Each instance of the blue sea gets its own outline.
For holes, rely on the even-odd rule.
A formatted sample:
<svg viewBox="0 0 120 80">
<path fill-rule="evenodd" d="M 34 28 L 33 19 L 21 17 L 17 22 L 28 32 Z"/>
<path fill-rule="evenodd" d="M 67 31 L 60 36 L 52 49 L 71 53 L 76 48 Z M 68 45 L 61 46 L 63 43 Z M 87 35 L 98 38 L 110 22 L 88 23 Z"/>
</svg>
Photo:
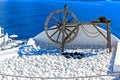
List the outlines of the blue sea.
<svg viewBox="0 0 120 80">
<path fill-rule="evenodd" d="M 56 10 L 63 9 L 65 4 L 68 4 L 69 8 L 69 10 L 75 14 L 79 20 L 79 21 L 84 22 L 89 22 L 95 19 L 98 19 L 99 16 L 105 16 L 109 19 L 111 20 L 111 32 L 116 36 L 119 38 L 120 38 L 120 2 L 116 1 L 99 1 L 91 2 L 75 1 L 68 1 L 64 0 L 60 1 L 61 0 L 55 1 L 52 0 L 48 1 L 1 1 L 0 4 L 0 26 L 1 26 L 6 30 L 4 31 L 10 34 L 8 35 L 17 34 L 19 37 L 16 39 L 25 39 L 25 40 L 35 36 L 39 33 L 43 31 L 44 31 L 44 24 L 47 17 L 50 13 Z M 105 27 L 101 27 L 104 28 L 105 30 Z"/>
</svg>

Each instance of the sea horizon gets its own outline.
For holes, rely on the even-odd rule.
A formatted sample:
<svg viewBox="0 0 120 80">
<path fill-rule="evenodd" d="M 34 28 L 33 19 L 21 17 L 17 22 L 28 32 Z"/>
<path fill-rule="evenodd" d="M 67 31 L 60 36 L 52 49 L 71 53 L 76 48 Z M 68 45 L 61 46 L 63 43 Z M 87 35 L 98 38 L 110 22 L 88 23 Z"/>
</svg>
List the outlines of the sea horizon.
<svg viewBox="0 0 120 80">
<path fill-rule="evenodd" d="M 0 1 L 0 26 L 4 28 L 6 34 L 6 31 L 9 35 L 16 34 L 19 36 L 17 39 L 24 39 L 26 40 L 30 38 L 35 36 L 41 32 L 44 31 L 44 27 L 45 21 L 48 15 L 52 12 L 56 10 L 62 10 L 65 4 L 68 4 L 69 8 L 69 11 L 73 12 L 77 17 L 80 22 L 89 22 L 93 20 L 98 19 L 99 16 L 105 16 L 109 19 L 111 20 L 111 31 L 116 37 L 120 38 L 119 26 L 120 16 L 119 17 L 120 11 L 120 2 L 118 1 L 94 1 L 88 2 L 75 0 L 71 1 L 64 1 L 66 0 L 58 1 L 53 0 L 47 1 L 48 0 L 40 1 L 42 0 L 38 1 L 37 0 L 33 1 L 19 1 L 14 0 L 10 1 Z M 101 28 L 105 29 L 107 28 L 103 27 Z"/>
</svg>

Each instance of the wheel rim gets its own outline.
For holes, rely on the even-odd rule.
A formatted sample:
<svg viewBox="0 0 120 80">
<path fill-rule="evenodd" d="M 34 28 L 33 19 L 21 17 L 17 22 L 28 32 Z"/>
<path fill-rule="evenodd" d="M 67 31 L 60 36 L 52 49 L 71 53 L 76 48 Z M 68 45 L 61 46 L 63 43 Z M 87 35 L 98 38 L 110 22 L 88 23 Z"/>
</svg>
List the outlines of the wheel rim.
<svg viewBox="0 0 120 80">
<path fill-rule="evenodd" d="M 58 10 L 53 12 L 47 17 L 47 18 L 45 22 L 45 26 L 44 24 L 45 31 L 49 39 L 56 43 L 62 44 L 63 40 L 62 37 L 63 39 L 63 34 L 64 36 L 64 43 L 66 43 L 70 42 L 74 40 L 78 33 L 79 27 L 77 26 L 67 25 L 70 23 L 74 23 L 78 22 L 78 20 L 75 15 L 71 12 L 66 11 L 68 12 L 67 13 L 65 17 L 65 21 L 63 20 L 64 16 L 64 14 L 67 12 L 64 10 Z M 63 28 L 64 26 L 64 32 L 61 31 L 63 31 L 62 27 Z"/>
</svg>

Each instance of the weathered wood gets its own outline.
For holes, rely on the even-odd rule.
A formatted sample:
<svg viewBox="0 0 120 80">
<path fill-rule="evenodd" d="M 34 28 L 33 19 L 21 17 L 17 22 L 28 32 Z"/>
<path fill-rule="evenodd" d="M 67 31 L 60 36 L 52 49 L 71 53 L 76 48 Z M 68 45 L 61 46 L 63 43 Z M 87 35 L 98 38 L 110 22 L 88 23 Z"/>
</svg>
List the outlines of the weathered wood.
<svg viewBox="0 0 120 80">
<path fill-rule="evenodd" d="M 71 12 L 68 11 L 68 7 L 66 4 L 64 7 L 64 10 L 57 10 L 53 12 L 48 16 L 44 26 L 45 28 L 46 35 L 47 35 L 49 39 L 56 43 L 61 44 L 61 46 L 62 50 L 60 51 L 64 52 L 64 50 L 65 44 L 73 40 L 74 40 L 77 35 L 79 30 L 79 26 L 82 25 L 94 25 L 92 26 L 96 28 L 95 29 L 107 40 L 107 47 L 109 50 L 109 52 L 113 51 L 111 49 L 111 39 L 110 24 L 110 20 L 106 19 L 106 17 L 102 16 L 104 17 L 101 17 L 97 20 L 95 20 L 91 22 L 78 22 L 78 20 L 76 16 Z M 106 26 L 107 32 L 106 36 L 96 25 L 99 25 L 97 24 L 102 25 L 108 25 Z M 67 17 L 68 14 L 72 16 L 71 17 L 68 21 L 67 19 L 68 15 Z M 50 26 L 53 28 L 48 28 L 49 24 L 51 24 L 54 26 Z M 55 39 L 52 37 L 55 35 L 57 34 L 57 38 Z M 54 23 L 50 21 L 51 18 L 56 22 Z M 55 31 L 51 34 L 48 32 L 51 31 L 53 30 Z M 60 41 L 59 39 L 61 35 L 62 40 Z M 56 13 L 58 16 L 58 20 L 57 17 L 55 17 Z M 61 15 L 62 12 L 65 15 Z M 55 26 L 57 27 L 52 27 Z M 69 31 L 68 33 L 66 32 Z M 75 21 L 72 21 L 73 20 Z M 72 35 L 74 36 L 71 36 Z"/>
</svg>

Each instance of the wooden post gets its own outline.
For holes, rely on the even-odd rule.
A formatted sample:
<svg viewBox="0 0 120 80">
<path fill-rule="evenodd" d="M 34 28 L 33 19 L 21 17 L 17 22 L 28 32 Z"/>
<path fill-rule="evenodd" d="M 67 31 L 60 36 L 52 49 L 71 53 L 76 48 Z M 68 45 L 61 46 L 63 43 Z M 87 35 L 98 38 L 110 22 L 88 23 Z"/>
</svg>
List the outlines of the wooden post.
<svg viewBox="0 0 120 80">
<path fill-rule="evenodd" d="M 68 13 L 68 5 L 65 5 L 64 7 L 64 11 L 65 11 L 63 20 L 62 33 L 62 52 L 64 52 L 65 40 L 66 42 L 65 37 L 65 27 L 66 21 L 66 17 Z"/>
<path fill-rule="evenodd" d="M 111 45 L 111 36 L 110 27 L 110 23 L 107 23 L 107 48 L 110 50 L 107 52 L 112 52 Z"/>
</svg>

